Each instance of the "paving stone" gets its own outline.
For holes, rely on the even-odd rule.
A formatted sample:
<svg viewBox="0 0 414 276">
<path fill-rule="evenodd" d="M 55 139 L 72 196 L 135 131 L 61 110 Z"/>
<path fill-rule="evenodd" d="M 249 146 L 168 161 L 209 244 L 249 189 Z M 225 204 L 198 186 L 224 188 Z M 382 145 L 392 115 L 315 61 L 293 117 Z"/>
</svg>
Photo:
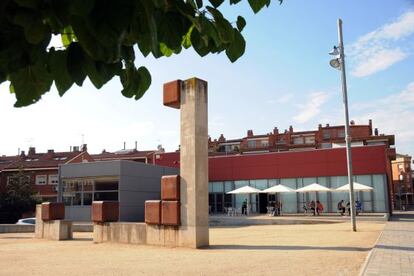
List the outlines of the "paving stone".
<svg viewBox="0 0 414 276">
<path fill-rule="evenodd" d="M 414 212 L 406 212 L 402 213 L 398 213 L 393 216 L 392 220 L 387 223 L 368 260 L 362 275 L 405 275 L 414 276 Z"/>
</svg>

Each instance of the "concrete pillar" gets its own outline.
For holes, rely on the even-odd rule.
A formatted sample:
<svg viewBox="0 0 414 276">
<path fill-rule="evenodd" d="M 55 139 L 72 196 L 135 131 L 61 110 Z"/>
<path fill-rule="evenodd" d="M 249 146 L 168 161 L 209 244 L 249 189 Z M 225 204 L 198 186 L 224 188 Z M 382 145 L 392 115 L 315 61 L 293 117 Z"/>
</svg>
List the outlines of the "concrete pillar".
<svg viewBox="0 0 414 276">
<path fill-rule="evenodd" d="M 45 236 L 43 235 L 44 229 L 44 223 L 42 219 L 42 206 L 41 204 L 37 204 L 36 207 L 36 215 L 35 232 L 35 237 L 38 238 L 42 238 Z"/>
<path fill-rule="evenodd" d="M 197 248 L 209 245 L 208 210 L 208 103 L 207 82 L 196 78 L 193 78 L 182 82 L 181 86 L 180 105 L 180 148 L 181 204 L 181 225 L 179 229 L 179 246 Z"/>
</svg>

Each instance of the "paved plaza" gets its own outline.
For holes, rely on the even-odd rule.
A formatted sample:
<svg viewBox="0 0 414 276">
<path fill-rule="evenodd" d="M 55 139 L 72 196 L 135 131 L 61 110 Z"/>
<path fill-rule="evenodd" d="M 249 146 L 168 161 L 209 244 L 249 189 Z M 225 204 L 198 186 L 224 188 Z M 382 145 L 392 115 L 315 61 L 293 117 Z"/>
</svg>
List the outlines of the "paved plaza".
<svg viewBox="0 0 414 276">
<path fill-rule="evenodd" d="M 414 275 L 414 212 L 406 212 L 402 213 L 396 213 L 386 225 L 376 245 L 371 253 L 363 274 L 368 276 L 375 275 Z"/>
<path fill-rule="evenodd" d="M 362 266 L 385 224 L 384 222 L 362 222 L 358 224 L 359 230 L 356 234 L 350 231 L 350 223 L 338 221 L 334 223 L 312 224 L 277 225 L 231 226 L 210 228 L 210 247 L 203 249 L 171 248 L 109 243 L 93 244 L 91 233 L 75 233 L 73 241 L 53 241 L 34 239 L 32 233 L 10 234 L 0 234 L 0 275 L 118 275 L 358 275 Z"/>
</svg>

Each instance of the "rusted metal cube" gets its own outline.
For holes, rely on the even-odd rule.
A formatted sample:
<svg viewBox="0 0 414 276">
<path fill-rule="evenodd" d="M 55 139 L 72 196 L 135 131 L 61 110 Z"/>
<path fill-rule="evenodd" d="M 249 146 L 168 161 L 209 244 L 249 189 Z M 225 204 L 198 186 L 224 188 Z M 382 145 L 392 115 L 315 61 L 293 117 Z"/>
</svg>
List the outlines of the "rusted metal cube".
<svg viewBox="0 0 414 276">
<path fill-rule="evenodd" d="M 182 81 L 180 80 L 177 80 L 163 84 L 163 104 L 166 106 L 179 109 L 181 100 L 180 101 L 181 93 L 181 87 Z"/>
<path fill-rule="evenodd" d="M 155 224 L 160 225 L 161 223 L 161 200 L 147 200 L 149 201 L 145 201 L 145 223 L 150 224 Z"/>
<path fill-rule="evenodd" d="M 175 226 L 179 226 L 180 224 L 180 202 L 176 201 L 162 201 L 161 204 L 161 224 L 164 225 Z"/>
<path fill-rule="evenodd" d="M 94 201 L 92 204 L 92 221 L 101 223 L 106 222 L 114 222 L 119 220 L 119 202 L 117 201 Z"/>
<path fill-rule="evenodd" d="M 161 199 L 164 201 L 180 201 L 180 176 L 178 175 L 169 175 L 165 176 L 162 176 L 161 181 Z"/>
<path fill-rule="evenodd" d="M 42 208 L 42 220 L 46 221 L 55 220 L 63 220 L 65 217 L 65 208 L 64 203 L 59 202 L 45 202 L 41 204 Z"/>
</svg>

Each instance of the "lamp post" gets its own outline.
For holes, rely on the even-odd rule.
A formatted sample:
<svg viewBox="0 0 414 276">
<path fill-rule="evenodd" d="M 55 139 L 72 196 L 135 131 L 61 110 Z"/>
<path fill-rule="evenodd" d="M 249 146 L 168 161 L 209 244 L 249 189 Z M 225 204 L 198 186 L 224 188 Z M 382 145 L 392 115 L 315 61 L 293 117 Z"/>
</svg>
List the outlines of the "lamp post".
<svg viewBox="0 0 414 276">
<path fill-rule="evenodd" d="M 347 87 L 346 80 L 345 61 L 344 48 L 343 43 L 342 24 L 342 20 L 338 18 L 338 35 L 339 45 L 334 47 L 330 55 L 338 56 L 330 61 L 331 66 L 341 71 L 341 75 L 342 89 L 344 109 L 345 121 L 345 137 L 346 145 L 347 165 L 348 181 L 350 185 L 349 195 L 350 201 L 350 211 L 352 227 L 352 231 L 356 231 L 355 205 L 353 180 L 352 169 L 351 137 L 350 134 L 349 119 L 348 106 Z"/>
<path fill-rule="evenodd" d="M 402 205 L 402 201 L 401 194 L 402 186 L 404 178 L 403 173 L 402 175 L 402 171 L 399 175 L 399 181 L 400 179 L 399 184 L 399 208 L 401 212 L 403 210 Z"/>
</svg>

